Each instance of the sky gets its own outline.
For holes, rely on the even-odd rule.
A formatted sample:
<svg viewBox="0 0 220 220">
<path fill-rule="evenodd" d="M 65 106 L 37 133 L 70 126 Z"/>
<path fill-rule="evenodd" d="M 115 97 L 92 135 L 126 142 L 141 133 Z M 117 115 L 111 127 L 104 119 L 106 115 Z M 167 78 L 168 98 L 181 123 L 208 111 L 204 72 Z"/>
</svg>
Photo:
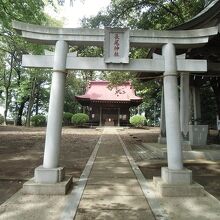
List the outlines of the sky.
<svg viewBox="0 0 220 220">
<path fill-rule="evenodd" d="M 84 16 L 88 17 L 91 16 L 96 15 L 98 11 L 105 8 L 110 4 L 110 0 L 77 0 L 73 1 L 73 7 L 70 7 L 70 5 L 69 0 L 66 0 L 66 2 L 64 6 L 62 6 L 58 7 L 58 13 L 54 12 L 51 6 L 47 7 L 45 10 L 49 15 L 58 19 L 60 19 L 64 18 L 64 27 L 71 28 L 80 27 L 80 18 L 81 20 Z"/>
</svg>

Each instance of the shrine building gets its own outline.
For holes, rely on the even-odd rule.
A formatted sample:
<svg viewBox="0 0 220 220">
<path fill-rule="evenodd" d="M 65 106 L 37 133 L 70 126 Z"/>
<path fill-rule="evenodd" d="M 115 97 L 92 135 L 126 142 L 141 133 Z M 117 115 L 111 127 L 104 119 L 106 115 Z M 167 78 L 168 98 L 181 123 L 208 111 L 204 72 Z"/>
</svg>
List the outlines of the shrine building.
<svg viewBox="0 0 220 220">
<path fill-rule="evenodd" d="M 90 81 L 87 87 L 86 91 L 84 95 L 76 96 L 77 101 L 83 106 L 89 106 L 89 112 L 90 122 L 95 125 L 104 126 L 124 126 L 129 124 L 130 113 L 129 108 L 134 106 L 138 106 L 142 102 L 142 98 L 135 95 L 135 91 L 130 82 L 127 82 L 122 85 L 115 87 L 109 88 L 109 81 Z"/>
</svg>

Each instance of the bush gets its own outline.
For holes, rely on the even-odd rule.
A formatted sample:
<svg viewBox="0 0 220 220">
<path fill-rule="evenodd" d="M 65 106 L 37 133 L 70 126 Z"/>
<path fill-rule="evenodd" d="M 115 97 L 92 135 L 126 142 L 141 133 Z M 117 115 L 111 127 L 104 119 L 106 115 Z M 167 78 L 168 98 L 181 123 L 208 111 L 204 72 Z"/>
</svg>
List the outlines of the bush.
<svg viewBox="0 0 220 220">
<path fill-rule="evenodd" d="M 136 115 L 132 116 L 129 120 L 129 121 L 133 126 L 138 127 L 143 127 L 146 121 L 146 120 L 145 116 L 139 115 Z"/>
<path fill-rule="evenodd" d="M 63 124 L 66 125 L 70 125 L 71 123 L 71 121 L 73 114 L 69 112 L 64 112 L 63 115 Z"/>
<path fill-rule="evenodd" d="M 4 122 L 4 118 L 0 113 L 0 124 L 3 124 Z"/>
<path fill-rule="evenodd" d="M 34 115 L 36 116 L 32 116 L 31 119 L 31 125 L 35 127 L 44 126 L 46 125 L 46 117 L 43 115 Z"/>
<path fill-rule="evenodd" d="M 74 114 L 71 119 L 72 123 L 77 126 L 81 126 L 85 123 L 89 121 L 89 116 L 87 114 L 81 113 L 76 113 L 78 114 Z"/>
</svg>

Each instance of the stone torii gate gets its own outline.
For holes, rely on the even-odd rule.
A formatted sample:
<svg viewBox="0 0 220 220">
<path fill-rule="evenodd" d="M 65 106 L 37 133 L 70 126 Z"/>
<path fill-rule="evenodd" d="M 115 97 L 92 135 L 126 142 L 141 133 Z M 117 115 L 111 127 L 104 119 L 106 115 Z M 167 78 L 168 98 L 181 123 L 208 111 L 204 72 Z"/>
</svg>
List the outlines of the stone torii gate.
<svg viewBox="0 0 220 220">
<path fill-rule="evenodd" d="M 182 56 L 176 56 L 175 48 L 192 48 L 202 46 L 208 42 L 210 36 L 218 34 L 218 27 L 208 28 L 204 29 L 177 31 L 134 30 L 114 28 L 98 29 L 86 29 L 82 28 L 70 29 L 45 27 L 14 21 L 13 26 L 23 37 L 30 42 L 41 44 L 55 45 L 55 51 L 54 55 L 23 55 L 22 64 L 25 67 L 53 68 L 48 117 L 45 146 L 43 165 L 36 168 L 34 180 L 28 187 L 27 191 L 34 193 L 59 193 L 52 190 L 54 186 L 61 184 L 65 189 L 68 182 L 64 182 L 64 168 L 59 166 L 59 158 L 62 123 L 65 81 L 67 70 L 96 70 L 141 72 L 150 73 L 150 72 L 163 73 L 164 79 L 164 92 L 166 123 L 168 167 L 162 167 L 162 173 L 161 184 L 156 184 L 161 188 L 165 183 L 166 186 L 173 186 L 192 185 L 192 175 L 190 170 L 184 168 L 183 164 L 181 144 L 180 119 L 177 82 L 177 72 L 194 72 L 198 73 L 207 71 L 207 62 L 204 60 L 192 60 L 186 59 Z M 68 53 L 68 46 L 82 45 L 104 46 L 104 58 L 90 57 L 77 57 Z M 157 56 L 152 59 L 129 59 L 129 46 L 143 48 L 162 48 L 162 56 Z M 48 184 L 50 184 L 51 191 L 48 190 Z M 30 189 L 35 186 L 34 190 Z M 64 189 L 61 193 L 65 193 Z"/>
</svg>

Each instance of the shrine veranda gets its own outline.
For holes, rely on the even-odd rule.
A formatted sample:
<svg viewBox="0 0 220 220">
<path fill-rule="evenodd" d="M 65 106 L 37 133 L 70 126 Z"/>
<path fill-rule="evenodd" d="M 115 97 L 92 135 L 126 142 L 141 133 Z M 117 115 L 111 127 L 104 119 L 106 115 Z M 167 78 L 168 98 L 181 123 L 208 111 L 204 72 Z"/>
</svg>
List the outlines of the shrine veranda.
<svg viewBox="0 0 220 220">
<path fill-rule="evenodd" d="M 156 181 L 160 191 L 165 186 L 173 190 L 173 194 L 184 187 L 187 195 L 193 191 L 192 172 L 183 167 L 182 148 L 182 131 L 188 132 L 187 118 L 189 113 L 188 107 L 189 103 L 188 96 L 183 94 L 188 94 L 189 86 L 189 73 L 202 73 L 207 71 L 207 60 L 186 59 L 184 54 L 177 56 L 176 50 L 200 47 L 205 45 L 211 37 L 219 34 L 219 26 L 201 29 L 180 31 L 132 30 L 125 28 L 87 29 L 83 28 L 71 29 L 45 27 L 14 21 L 13 26 L 23 38 L 30 42 L 41 44 L 55 45 L 55 50 L 54 54 L 46 55 L 23 55 L 22 64 L 24 67 L 45 68 L 53 68 L 46 136 L 44 156 L 43 164 L 35 169 L 35 185 L 42 187 L 46 184 L 55 184 L 64 182 L 64 168 L 59 166 L 59 156 L 61 136 L 65 81 L 68 70 L 82 70 L 125 71 L 163 74 L 164 102 L 165 111 L 164 116 L 166 123 L 162 120 L 161 125 L 162 129 L 166 129 L 167 154 L 168 160 L 168 167 L 163 167 L 161 178 Z M 69 46 L 76 46 L 74 45 L 95 46 L 104 46 L 104 55 L 102 58 L 98 57 L 77 57 L 73 54 L 69 53 Z M 154 55 L 152 59 L 130 59 L 129 56 L 130 47 L 147 48 L 162 48 L 162 55 Z M 179 99 L 177 79 L 178 74 L 181 74 L 181 110 L 179 107 Z M 47 189 L 45 189 L 45 194 L 47 193 Z"/>
</svg>

